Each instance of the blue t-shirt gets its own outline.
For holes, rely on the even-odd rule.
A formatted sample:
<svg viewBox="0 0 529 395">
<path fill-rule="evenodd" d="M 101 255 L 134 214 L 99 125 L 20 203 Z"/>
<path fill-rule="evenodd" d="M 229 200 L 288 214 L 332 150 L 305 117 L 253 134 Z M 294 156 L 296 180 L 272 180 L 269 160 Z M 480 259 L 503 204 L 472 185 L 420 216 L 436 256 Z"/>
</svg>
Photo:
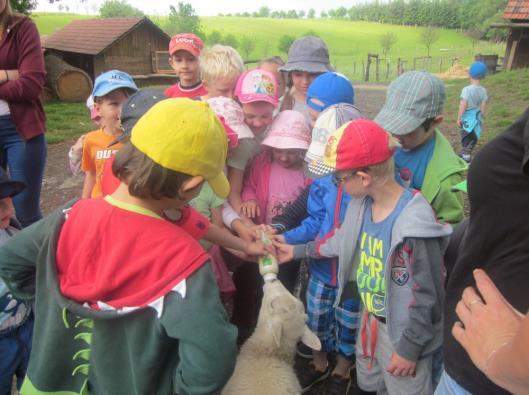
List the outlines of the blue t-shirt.
<svg viewBox="0 0 529 395">
<path fill-rule="evenodd" d="M 405 188 L 409 188 L 421 190 L 424 180 L 426 169 L 431 159 L 435 146 L 435 134 L 431 139 L 426 142 L 419 148 L 412 150 L 404 150 L 401 148 L 397 148 L 394 155 L 395 167 L 395 179 Z"/>
<path fill-rule="evenodd" d="M 356 280 L 360 296 L 364 305 L 369 312 L 377 316 L 382 317 L 386 317 L 385 306 L 385 297 L 386 293 L 384 276 L 386 263 L 391 243 L 391 236 L 393 227 L 396 219 L 413 196 L 410 190 L 404 190 L 393 211 L 382 221 L 375 223 L 372 220 L 372 200 L 368 199 L 364 215 L 362 227 L 356 249 L 356 258 L 358 263 L 358 268 L 356 272 Z"/>
</svg>

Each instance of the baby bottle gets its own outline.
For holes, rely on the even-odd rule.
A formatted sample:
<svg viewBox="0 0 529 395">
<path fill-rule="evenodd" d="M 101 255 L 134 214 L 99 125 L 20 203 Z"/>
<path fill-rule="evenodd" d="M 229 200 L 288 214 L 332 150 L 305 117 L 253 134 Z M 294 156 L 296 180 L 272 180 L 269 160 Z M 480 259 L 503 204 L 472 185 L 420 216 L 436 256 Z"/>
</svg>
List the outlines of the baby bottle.
<svg viewBox="0 0 529 395">
<path fill-rule="evenodd" d="M 279 268 L 276 258 L 271 254 L 269 253 L 259 258 L 259 270 L 265 282 L 271 282 L 276 280 Z M 261 242 L 266 246 L 272 245 L 270 240 L 264 231 L 261 231 Z"/>
</svg>

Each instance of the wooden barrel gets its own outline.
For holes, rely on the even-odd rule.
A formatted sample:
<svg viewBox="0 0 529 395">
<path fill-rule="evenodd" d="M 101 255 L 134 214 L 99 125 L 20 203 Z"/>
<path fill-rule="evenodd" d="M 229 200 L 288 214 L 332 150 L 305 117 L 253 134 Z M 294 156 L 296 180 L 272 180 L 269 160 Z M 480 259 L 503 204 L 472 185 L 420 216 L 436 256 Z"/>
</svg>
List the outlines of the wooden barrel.
<svg viewBox="0 0 529 395">
<path fill-rule="evenodd" d="M 86 72 L 67 63 L 58 57 L 50 54 L 45 56 L 45 65 L 47 74 L 46 81 L 46 85 L 54 92 L 58 99 L 64 102 L 84 102 L 90 95 L 93 87 L 91 78 Z"/>
</svg>

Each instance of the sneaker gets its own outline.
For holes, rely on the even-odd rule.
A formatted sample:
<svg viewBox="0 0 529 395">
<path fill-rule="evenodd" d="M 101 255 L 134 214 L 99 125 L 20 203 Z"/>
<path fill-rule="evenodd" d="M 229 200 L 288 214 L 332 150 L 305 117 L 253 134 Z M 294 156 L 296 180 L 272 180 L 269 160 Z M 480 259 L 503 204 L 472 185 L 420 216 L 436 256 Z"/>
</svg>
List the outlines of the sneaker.
<svg viewBox="0 0 529 395">
<path fill-rule="evenodd" d="M 296 349 L 297 355 L 298 355 L 303 358 L 308 359 L 312 359 L 313 357 L 313 350 L 302 342 L 298 342 Z"/>
<path fill-rule="evenodd" d="M 316 369 L 313 363 L 311 362 L 302 370 L 298 374 L 298 378 L 300 385 L 302 389 L 302 393 L 309 391 L 314 385 L 326 379 L 330 373 L 330 369 L 328 365 L 326 370 L 322 372 Z"/>
<path fill-rule="evenodd" d="M 330 375 L 325 384 L 325 395 L 347 395 L 350 389 L 351 385 L 351 377 L 347 378 L 342 377 L 337 375 Z"/>
<path fill-rule="evenodd" d="M 461 154 L 461 158 L 467 162 L 468 163 L 472 162 L 471 161 L 471 155 L 469 154 Z"/>
</svg>

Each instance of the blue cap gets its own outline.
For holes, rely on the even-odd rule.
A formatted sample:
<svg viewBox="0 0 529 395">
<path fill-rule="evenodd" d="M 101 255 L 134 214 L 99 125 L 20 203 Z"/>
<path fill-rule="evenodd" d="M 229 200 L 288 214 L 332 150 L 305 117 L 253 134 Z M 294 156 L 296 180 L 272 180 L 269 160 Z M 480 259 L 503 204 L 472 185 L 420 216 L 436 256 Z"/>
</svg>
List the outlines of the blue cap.
<svg viewBox="0 0 529 395">
<path fill-rule="evenodd" d="M 125 88 L 133 91 L 137 91 L 138 89 L 131 76 L 123 71 L 117 70 L 112 70 L 104 73 L 98 76 L 95 81 L 93 90 L 92 95 L 94 98 L 104 96 L 113 91 L 117 89 Z"/>
<path fill-rule="evenodd" d="M 487 67 L 483 62 L 477 61 L 470 66 L 469 70 L 469 74 L 471 78 L 476 79 L 483 79 L 487 73 Z"/>
<path fill-rule="evenodd" d="M 335 72 L 326 72 L 313 80 L 307 91 L 307 99 L 306 101 L 308 106 L 320 112 L 332 105 L 342 103 L 354 104 L 354 90 L 351 82 L 342 74 Z M 315 99 L 321 101 L 323 105 L 316 104 L 312 99 Z"/>
</svg>

